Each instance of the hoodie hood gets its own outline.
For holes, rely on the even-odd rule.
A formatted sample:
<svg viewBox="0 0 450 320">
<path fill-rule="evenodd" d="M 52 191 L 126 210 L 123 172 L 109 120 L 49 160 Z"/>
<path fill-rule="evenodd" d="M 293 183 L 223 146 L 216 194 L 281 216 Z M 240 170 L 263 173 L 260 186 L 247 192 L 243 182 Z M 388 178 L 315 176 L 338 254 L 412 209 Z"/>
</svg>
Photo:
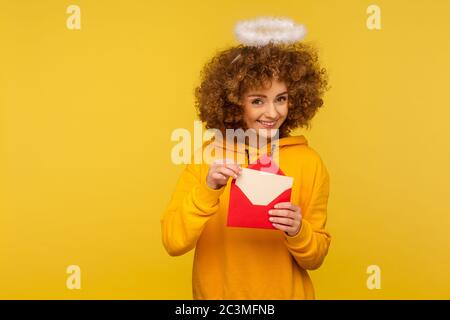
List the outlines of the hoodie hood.
<svg viewBox="0 0 450 320">
<path fill-rule="evenodd" d="M 252 162 L 260 156 L 264 154 L 272 155 L 272 148 L 276 152 L 278 142 L 278 149 L 280 150 L 287 147 L 297 145 L 308 145 L 308 142 L 304 135 L 300 135 L 298 136 L 289 136 L 278 139 L 269 144 L 260 147 L 250 145 L 246 143 L 238 143 L 237 141 L 226 143 L 222 140 L 218 139 L 213 141 L 209 141 L 210 143 L 212 142 L 218 150 L 222 149 L 225 154 L 241 154 L 245 153 L 246 161 L 247 164 Z"/>
</svg>

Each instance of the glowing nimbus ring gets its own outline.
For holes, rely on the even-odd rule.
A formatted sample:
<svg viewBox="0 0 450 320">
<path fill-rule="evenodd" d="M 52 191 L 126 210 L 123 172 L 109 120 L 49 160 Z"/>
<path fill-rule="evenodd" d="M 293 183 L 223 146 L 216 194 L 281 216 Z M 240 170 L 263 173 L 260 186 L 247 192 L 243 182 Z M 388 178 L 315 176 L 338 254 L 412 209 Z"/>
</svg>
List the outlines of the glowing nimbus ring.
<svg viewBox="0 0 450 320">
<path fill-rule="evenodd" d="M 254 20 L 249 20 L 238 22 L 235 27 L 235 34 L 238 40 L 242 43 L 249 46 L 262 46 L 272 42 L 276 44 L 292 44 L 302 39 L 306 34 L 306 30 L 304 26 L 295 24 L 292 20 L 283 18 L 262 17 Z"/>
</svg>

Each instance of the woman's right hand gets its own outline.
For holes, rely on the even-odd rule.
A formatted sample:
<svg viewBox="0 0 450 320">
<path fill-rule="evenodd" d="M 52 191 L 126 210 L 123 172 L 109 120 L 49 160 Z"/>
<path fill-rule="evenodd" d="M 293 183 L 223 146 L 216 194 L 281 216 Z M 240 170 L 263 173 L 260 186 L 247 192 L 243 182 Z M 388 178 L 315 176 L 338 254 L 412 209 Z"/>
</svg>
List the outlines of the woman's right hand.
<svg viewBox="0 0 450 320">
<path fill-rule="evenodd" d="M 230 177 L 235 179 L 241 174 L 242 170 L 241 166 L 237 164 L 231 163 L 227 163 L 213 162 L 209 168 L 208 174 L 206 178 L 206 182 L 209 188 L 216 190 L 227 184 L 227 182 Z"/>
</svg>

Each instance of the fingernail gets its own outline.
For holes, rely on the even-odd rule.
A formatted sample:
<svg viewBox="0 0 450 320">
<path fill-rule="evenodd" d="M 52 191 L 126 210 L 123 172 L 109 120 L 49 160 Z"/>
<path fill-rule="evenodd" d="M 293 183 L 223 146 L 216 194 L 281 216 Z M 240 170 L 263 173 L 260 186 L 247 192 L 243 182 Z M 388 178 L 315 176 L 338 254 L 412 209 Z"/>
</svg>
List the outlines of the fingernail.
<svg viewBox="0 0 450 320">
<path fill-rule="evenodd" d="M 272 214 L 273 212 L 273 210 L 269 210 L 269 214 Z"/>
<path fill-rule="evenodd" d="M 271 221 L 273 221 L 273 218 L 271 217 L 268 219 Z"/>
</svg>

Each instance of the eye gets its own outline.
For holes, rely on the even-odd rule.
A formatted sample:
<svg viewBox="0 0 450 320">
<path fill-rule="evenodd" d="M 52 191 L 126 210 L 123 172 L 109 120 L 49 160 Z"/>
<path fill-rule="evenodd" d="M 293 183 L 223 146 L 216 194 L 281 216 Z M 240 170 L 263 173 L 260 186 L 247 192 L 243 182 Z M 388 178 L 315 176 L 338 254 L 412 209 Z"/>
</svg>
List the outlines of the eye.
<svg viewBox="0 0 450 320">
<path fill-rule="evenodd" d="M 256 105 L 260 105 L 260 103 L 259 103 L 260 101 L 262 105 L 263 101 L 260 99 L 256 99 L 252 101 L 252 104 Z"/>
<path fill-rule="evenodd" d="M 277 99 L 279 101 L 286 101 L 287 100 L 287 96 L 282 96 Z"/>
</svg>

